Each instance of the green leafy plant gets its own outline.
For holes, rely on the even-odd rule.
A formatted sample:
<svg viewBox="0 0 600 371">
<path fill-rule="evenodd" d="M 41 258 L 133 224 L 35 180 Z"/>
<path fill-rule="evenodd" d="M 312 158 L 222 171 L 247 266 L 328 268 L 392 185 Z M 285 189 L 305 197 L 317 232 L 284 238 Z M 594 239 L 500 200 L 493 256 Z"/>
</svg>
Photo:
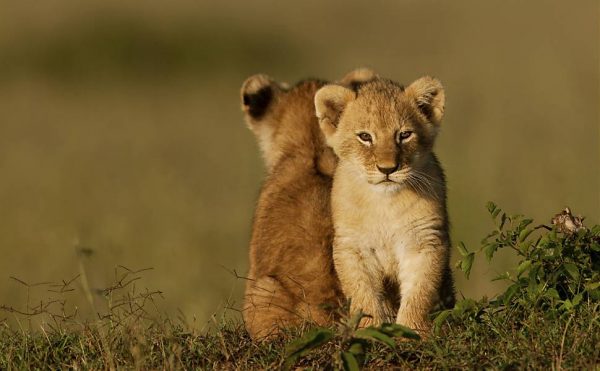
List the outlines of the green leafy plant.
<svg viewBox="0 0 600 371">
<path fill-rule="evenodd" d="M 491 300 L 483 299 L 479 303 L 469 299 L 459 302 L 454 309 L 440 313 L 435 321 L 437 329 L 451 315 L 462 318 L 467 315 L 478 317 L 488 308 L 496 311 L 510 309 L 514 311 L 537 309 L 546 310 L 548 314 L 564 315 L 573 311 L 584 301 L 600 301 L 600 225 L 589 228 L 583 227 L 583 218 L 573 216 L 568 208 L 554 217 L 551 227 L 543 224 L 533 227 L 533 220 L 522 215 L 509 215 L 492 202 L 488 202 L 487 207 L 496 228 L 482 240 L 479 252 L 484 254 L 489 263 L 500 249 L 509 249 L 514 251 L 520 260 L 513 272 L 506 272 L 493 279 L 505 281 L 509 284 L 505 291 Z M 475 253 L 468 250 L 461 242 L 457 248 L 462 257 L 457 265 L 468 278 L 475 258 Z"/>
<path fill-rule="evenodd" d="M 396 349 L 396 338 L 420 339 L 419 335 L 411 329 L 401 325 L 385 323 L 379 326 L 358 327 L 363 318 L 368 316 L 360 311 L 351 316 L 345 316 L 340 323 L 337 331 L 321 327 L 310 330 L 304 336 L 289 343 L 286 350 L 284 369 L 290 369 L 302 357 L 321 347 L 336 342 L 339 346 L 333 356 L 333 361 L 340 369 L 349 370 L 359 370 L 364 363 L 367 352 L 372 343 L 380 343 L 391 349 Z"/>
</svg>

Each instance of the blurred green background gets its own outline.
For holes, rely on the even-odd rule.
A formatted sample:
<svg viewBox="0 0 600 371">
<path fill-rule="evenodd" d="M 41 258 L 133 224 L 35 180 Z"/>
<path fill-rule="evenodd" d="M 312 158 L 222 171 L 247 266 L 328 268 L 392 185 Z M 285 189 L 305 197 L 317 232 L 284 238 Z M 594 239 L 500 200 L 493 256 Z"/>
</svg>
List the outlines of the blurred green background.
<svg viewBox="0 0 600 371">
<path fill-rule="evenodd" d="M 254 138 L 243 124 L 238 92 L 244 78 L 262 71 L 283 82 L 312 76 L 334 80 L 355 67 L 368 66 L 385 76 L 407 84 L 426 73 L 442 79 L 447 91 L 447 113 L 436 149 L 447 171 L 453 241 L 464 241 L 473 249 L 492 226 L 484 206 L 489 199 L 513 213 L 525 213 L 543 222 L 567 205 L 592 224 L 600 221 L 599 2 L 521 1 L 277 1 L 217 2 L 184 0 L 131 2 L 112 0 L 43 0 L 1 1 L 0 7 L 0 304 L 23 307 L 29 292 L 9 275 L 31 283 L 76 277 L 82 264 L 92 288 L 103 288 L 111 284 L 118 264 L 134 269 L 153 267 L 136 285 L 164 291 L 164 310 L 203 322 L 227 305 L 239 307 L 244 282 L 231 272 L 247 272 L 247 249 L 253 210 L 264 172 Z M 503 255 L 504 264 L 477 261 L 470 282 L 457 273 L 458 288 L 466 297 L 491 294 L 498 290 L 488 279 L 504 271 L 511 257 Z M 37 299 L 55 296 L 42 287 L 29 293 Z M 72 301 L 85 309 L 82 295 L 73 293 Z M 93 252 L 85 258 L 76 252 L 82 249 Z"/>
</svg>

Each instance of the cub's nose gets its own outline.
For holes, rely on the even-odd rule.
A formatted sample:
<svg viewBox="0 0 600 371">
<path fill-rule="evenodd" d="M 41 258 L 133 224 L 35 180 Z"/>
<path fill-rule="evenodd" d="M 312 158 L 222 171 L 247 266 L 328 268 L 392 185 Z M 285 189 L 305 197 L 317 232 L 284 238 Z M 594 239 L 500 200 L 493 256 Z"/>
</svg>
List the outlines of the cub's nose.
<svg viewBox="0 0 600 371">
<path fill-rule="evenodd" d="M 377 169 L 382 173 L 386 175 L 389 175 L 396 171 L 398 168 L 398 164 L 396 164 L 392 166 L 385 166 L 381 167 L 378 165 L 377 164 Z"/>
</svg>

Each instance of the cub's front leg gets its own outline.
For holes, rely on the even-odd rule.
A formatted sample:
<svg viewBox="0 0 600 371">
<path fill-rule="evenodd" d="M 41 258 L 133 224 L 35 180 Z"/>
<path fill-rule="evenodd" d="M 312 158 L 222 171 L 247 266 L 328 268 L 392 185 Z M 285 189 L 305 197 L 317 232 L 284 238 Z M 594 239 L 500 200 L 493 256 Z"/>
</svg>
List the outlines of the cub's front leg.
<svg viewBox="0 0 600 371">
<path fill-rule="evenodd" d="M 350 306 L 350 313 L 356 313 L 359 309 L 372 317 L 366 318 L 361 322 L 361 327 L 365 327 L 374 324 L 381 324 L 384 320 L 382 290 L 382 282 L 377 276 L 378 269 L 374 266 L 372 261 L 363 255 L 358 249 L 344 244 L 337 240 L 334 243 L 333 256 L 335 268 L 341 285 L 342 290 L 347 299 L 351 299 Z"/>
<path fill-rule="evenodd" d="M 431 325 L 428 317 L 437 300 L 444 270 L 445 257 L 447 247 L 440 244 L 414 248 L 404 252 L 399 260 L 399 269 L 398 276 L 400 284 L 401 302 L 397 315 L 396 322 L 414 329 L 424 336 L 430 331 Z"/>
</svg>

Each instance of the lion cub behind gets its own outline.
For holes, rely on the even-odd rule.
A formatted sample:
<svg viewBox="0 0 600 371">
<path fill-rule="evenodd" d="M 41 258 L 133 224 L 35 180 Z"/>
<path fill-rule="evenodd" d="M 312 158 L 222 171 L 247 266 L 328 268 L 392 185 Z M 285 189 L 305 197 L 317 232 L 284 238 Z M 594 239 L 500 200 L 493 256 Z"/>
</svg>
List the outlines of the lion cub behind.
<svg viewBox="0 0 600 371">
<path fill-rule="evenodd" d="M 332 208 L 335 233 L 333 252 L 335 266 L 344 294 L 351 299 L 351 310 L 361 309 L 373 317 L 366 323 L 397 322 L 425 333 L 429 328 L 428 314 L 438 302 L 449 308 L 454 305 L 453 282 L 449 265 L 450 245 L 446 207 L 446 191 L 443 171 L 432 150 L 444 111 L 444 91 L 440 81 L 425 76 L 405 88 L 389 80 L 378 79 L 359 85 L 354 89 L 329 84 L 318 91 L 315 98 L 316 112 L 327 141 L 339 158 L 332 189 Z"/>
<path fill-rule="evenodd" d="M 265 75 L 254 75 L 246 80 L 242 87 L 242 106 L 248 126 L 255 134 L 264 158 L 268 174 L 261 190 L 255 213 L 250 248 L 250 266 L 244 299 L 243 316 L 247 330 L 254 339 L 261 338 L 276 334 L 280 328 L 310 320 L 323 325 L 331 323 L 342 296 L 334 270 L 332 254 L 333 230 L 330 205 L 331 179 L 336 163 L 335 155 L 326 145 L 315 114 L 314 105 L 314 94 L 326 83 L 318 80 L 305 80 L 290 88 L 274 81 Z M 372 78 L 372 73 L 365 70 L 357 70 L 346 76 L 342 81 L 347 84 Z"/>
</svg>

